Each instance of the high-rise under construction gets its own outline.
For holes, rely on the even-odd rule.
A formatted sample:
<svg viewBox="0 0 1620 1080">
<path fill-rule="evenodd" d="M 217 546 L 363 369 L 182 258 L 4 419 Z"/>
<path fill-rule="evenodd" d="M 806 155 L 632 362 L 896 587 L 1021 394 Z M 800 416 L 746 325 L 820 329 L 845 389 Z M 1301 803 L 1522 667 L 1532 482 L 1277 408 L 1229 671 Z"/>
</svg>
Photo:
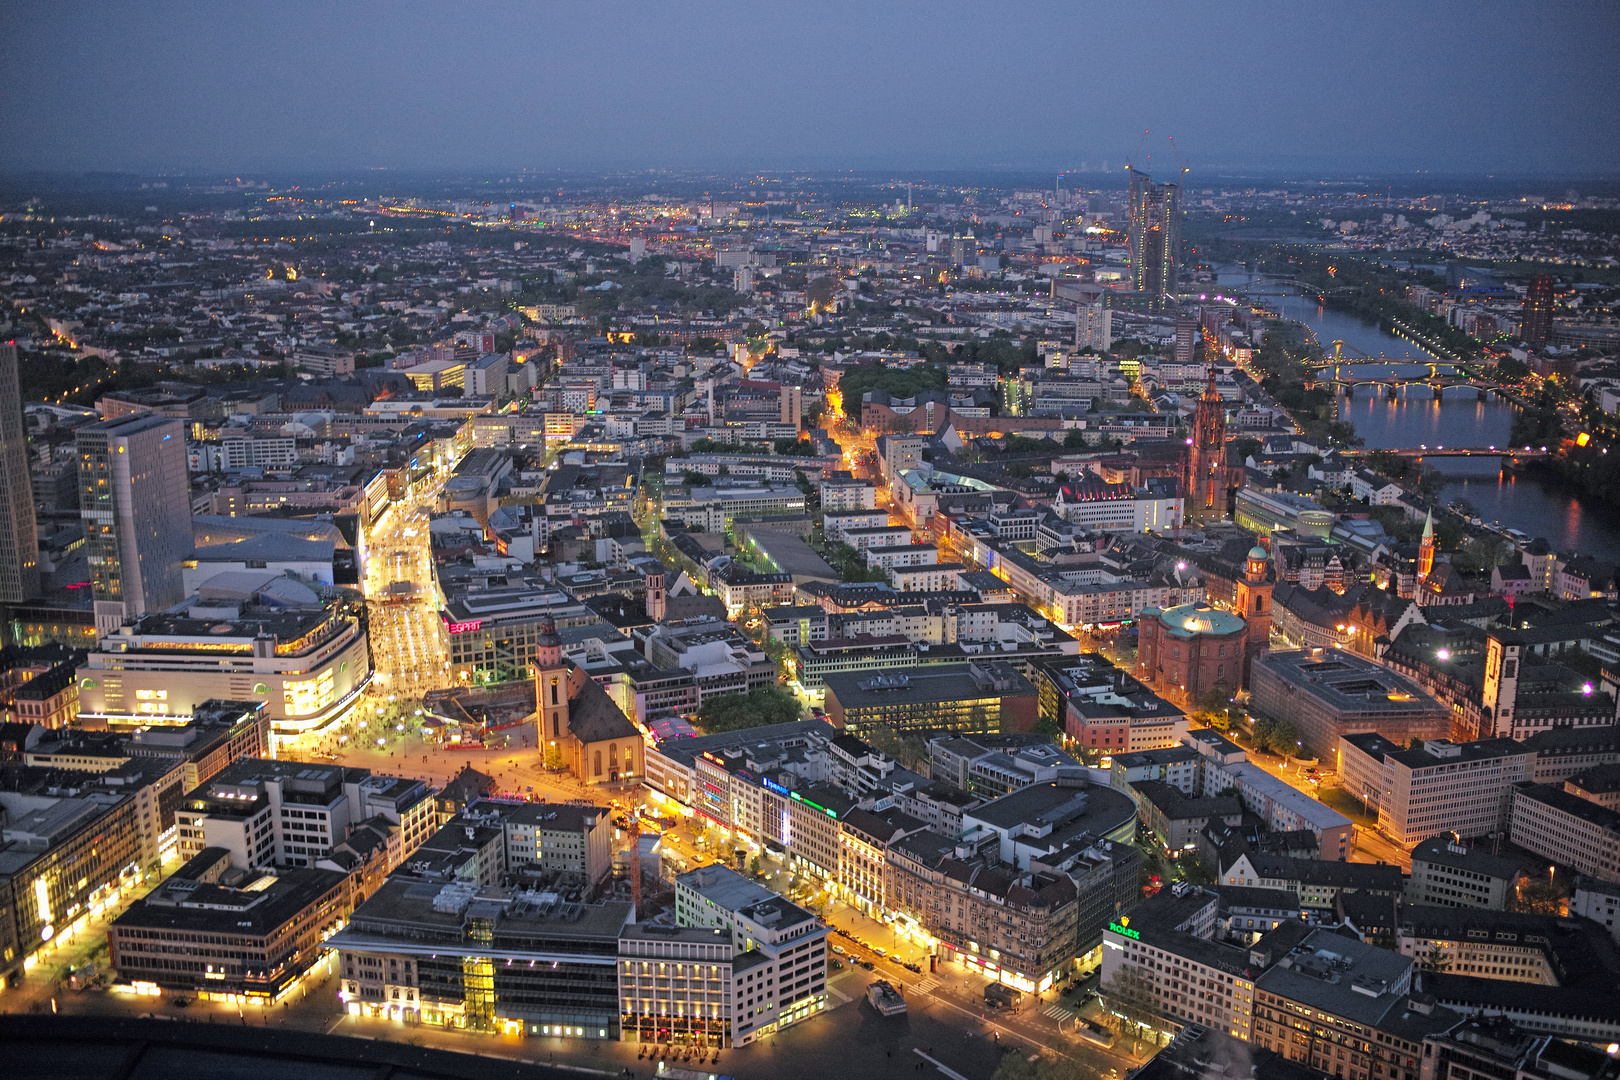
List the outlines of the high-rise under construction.
<svg viewBox="0 0 1620 1080">
<path fill-rule="evenodd" d="M 1129 194 L 1129 237 L 1134 290 L 1147 296 L 1154 310 L 1161 309 L 1175 299 L 1181 254 L 1181 189 L 1178 183 L 1155 183 L 1149 174 L 1131 167 Z"/>
</svg>

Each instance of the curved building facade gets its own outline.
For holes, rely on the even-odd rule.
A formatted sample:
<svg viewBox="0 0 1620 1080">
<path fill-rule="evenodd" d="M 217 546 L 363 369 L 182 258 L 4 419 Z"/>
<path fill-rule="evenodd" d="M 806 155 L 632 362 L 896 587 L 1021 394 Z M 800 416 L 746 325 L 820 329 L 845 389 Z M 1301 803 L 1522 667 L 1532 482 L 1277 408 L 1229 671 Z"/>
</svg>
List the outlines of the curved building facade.
<svg viewBox="0 0 1620 1080">
<path fill-rule="evenodd" d="M 274 734 L 286 737 L 323 729 L 350 710 L 372 674 L 365 622 L 334 605 L 279 610 L 261 603 L 236 604 L 234 610 L 208 601 L 181 612 L 150 616 L 127 623 L 101 640 L 79 671 L 80 717 L 113 725 L 162 725 L 188 722 L 198 705 L 210 699 L 264 701 Z"/>
</svg>

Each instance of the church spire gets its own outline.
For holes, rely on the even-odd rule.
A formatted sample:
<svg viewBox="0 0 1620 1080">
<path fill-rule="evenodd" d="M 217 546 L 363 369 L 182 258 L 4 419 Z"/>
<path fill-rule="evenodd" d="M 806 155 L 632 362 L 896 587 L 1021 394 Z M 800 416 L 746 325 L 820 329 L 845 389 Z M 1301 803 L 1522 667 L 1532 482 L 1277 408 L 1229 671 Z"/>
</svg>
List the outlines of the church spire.
<svg viewBox="0 0 1620 1080">
<path fill-rule="evenodd" d="M 1421 540 L 1419 554 L 1418 577 L 1420 581 L 1427 579 L 1433 570 L 1435 559 L 1435 548 L 1436 544 L 1433 525 L 1432 508 L 1427 514 Z"/>
</svg>

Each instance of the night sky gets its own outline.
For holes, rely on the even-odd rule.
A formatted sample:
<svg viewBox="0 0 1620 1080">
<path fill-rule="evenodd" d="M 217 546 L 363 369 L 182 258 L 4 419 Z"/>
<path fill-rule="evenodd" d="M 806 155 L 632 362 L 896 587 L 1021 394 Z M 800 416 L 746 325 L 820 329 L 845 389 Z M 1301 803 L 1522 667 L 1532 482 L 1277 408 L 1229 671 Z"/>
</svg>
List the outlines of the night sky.
<svg viewBox="0 0 1620 1080">
<path fill-rule="evenodd" d="M 1251 3 L 837 3 L 514 3 L 310 2 L 90 3 L 0 2 L 5 108 L 0 111 L 0 169 L 19 170 L 467 169 L 488 168 L 956 168 L 1119 169 L 1149 128 L 1148 149 L 1168 170 L 1168 134 L 1197 171 L 1593 176 L 1620 166 L 1620 4 L 1551 2 Z"/>
</svg>

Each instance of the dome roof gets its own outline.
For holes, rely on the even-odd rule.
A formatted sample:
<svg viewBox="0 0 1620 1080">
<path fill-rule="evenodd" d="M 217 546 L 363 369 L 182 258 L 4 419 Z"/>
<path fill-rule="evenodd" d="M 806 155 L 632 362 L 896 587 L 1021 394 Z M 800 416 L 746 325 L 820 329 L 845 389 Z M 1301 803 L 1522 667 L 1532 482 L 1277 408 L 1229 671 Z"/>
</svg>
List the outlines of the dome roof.
<svg viewBox="0 0 1620 1080">
<path fill-rule="evenodd" d="M 1254 560 L 1265 561 L 1269 559 L 1269 554 L 1264 548 L 1257 544 L 1249 550 L 1247 557 L 1250 560 Z"/>
<path fill-rule="evenodd" d="M 1223 635 L 1241 632 L 1247 627 L 1244 619 L 1237 614 L 1212 608 L 1204 604 L 1187 604 L 1163 610 L 1159 617 L 1161 622 L 1169 632 L 1179 637 L 1187 637 L 1203 634 Z"/>
</svg>

